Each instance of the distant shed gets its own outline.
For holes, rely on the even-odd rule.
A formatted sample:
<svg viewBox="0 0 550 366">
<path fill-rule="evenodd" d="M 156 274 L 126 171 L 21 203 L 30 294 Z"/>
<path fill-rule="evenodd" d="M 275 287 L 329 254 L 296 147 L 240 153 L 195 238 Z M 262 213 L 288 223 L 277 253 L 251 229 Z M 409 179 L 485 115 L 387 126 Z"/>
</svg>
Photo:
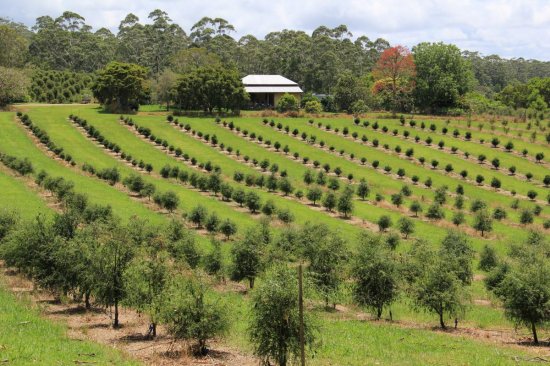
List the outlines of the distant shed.
<svg viewBox="0 0 550 366">
<path fill-rule="evenodd" d="M 280 75 L 248 75 L 242 79 L 246 91 L 250 96 L 250 100 L 253 107 L 272 107 L 276 105 L 281 96 L 287 93 L 296 97 L 300 102 L 303 92 L 297 83 Z"/>
</svg>

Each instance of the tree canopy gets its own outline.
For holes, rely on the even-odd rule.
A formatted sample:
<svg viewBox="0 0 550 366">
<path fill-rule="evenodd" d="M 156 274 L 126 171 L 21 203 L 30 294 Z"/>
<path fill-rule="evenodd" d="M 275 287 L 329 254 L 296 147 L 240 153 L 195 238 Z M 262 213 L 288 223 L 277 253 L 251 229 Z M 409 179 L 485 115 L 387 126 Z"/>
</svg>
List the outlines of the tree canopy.
<svg viewBox="0 0 550 366">
<path fill-rule="evenodd" d="M 416 69 L 416 78 L 415 101 L 417 106 L 425 110 L 433 112 L 437 112 L 457 106 L 460 97 L 470 90 L 472 86 L 473 77 L 471 69 L 467 60 L 462 57 L 460 49 L 456 46 L 451 44 L 437 43 L 430 43 L 424 42 L 412 48 Z"/>
<path fill-rule="evenodd" d="M 219 66 L 209 66 L 205 67 L 200 67 L 182 75 L 177 84 L 177 100 L 180 107 L 188 110 L 197 109 L 211 112 L 214 110 L 239 110 L 247 100 L 248 96 L 245 92 L 243 85 L 236 70 L 224 68 Z"/>
<path fill-rule="evenodd" d="M 111 111 L 120 112 L 135 110 L 139 109 L 140 100 L 144 95 L 147 87 L 146 82 L 147 71 L 144 67 L 134 64 L 130 64 L 118 62 L 111 62 L 103 69 L 98 72 L 98 76 L 96 81 L 92 88 L 95 97 L 103 104 L 105 108 Z"/>
</svg>

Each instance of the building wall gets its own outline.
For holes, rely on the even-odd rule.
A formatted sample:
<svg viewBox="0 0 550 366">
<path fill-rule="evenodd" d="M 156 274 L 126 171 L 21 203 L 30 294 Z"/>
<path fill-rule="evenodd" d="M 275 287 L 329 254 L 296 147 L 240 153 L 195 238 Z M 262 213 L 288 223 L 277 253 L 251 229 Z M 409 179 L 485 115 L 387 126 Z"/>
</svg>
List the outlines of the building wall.
<svg viewBox="0 0 550 366">
<path fill-rule="evenodd" d="M 289 94 L 294 96 L 298 101 L 300 103 L 302 97 L 302 93 L 274 93 L 274 106 L 277 106 L 279 99 L 285 94 Z"/>
</svg>

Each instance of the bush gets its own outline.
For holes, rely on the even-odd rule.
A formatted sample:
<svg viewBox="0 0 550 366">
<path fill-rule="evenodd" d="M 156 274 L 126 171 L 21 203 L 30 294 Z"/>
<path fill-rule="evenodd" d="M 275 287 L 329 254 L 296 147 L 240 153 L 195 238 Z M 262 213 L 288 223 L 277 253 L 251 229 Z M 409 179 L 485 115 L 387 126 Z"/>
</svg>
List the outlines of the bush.
<svg viewBox="0 0 550 366">
<path fill-rule="evenodd" d="M 362 100 L 358 100 L 354 102 L 351 107 L 351 112 L 356 115 L 365 113 L 369 111 L 368 105 Z"/>
<path fill-rule="evenodd" d="M 506 212 L 503 208 L 498 207 L 494 209 L 493 213 L 493 217 L 494 219 L 499 221 L 506 218 L 507 217 L 507 213 Z"/>
<path fill-rule="evenodd" d="M 323 111 L 323 107 L 321 103 L 317 100 L 310 100 L 305 103 L 305 107 L 304 108 L 307 113 L 316 114 L 318 114 L 322 112 Z"/>
<path fill-rule="evenodd" d="M 383 232 L 385 231 L 392 226 L 392 221 L 390 217 L 386 215 L 382 215 L 379 219 L 377 223 L 380 231 Z"/>
<path fill-rule="evenodd" d="M 220 223 L 219 228 L 219 232 L 225 235 L 227 241 L 233 234 L 234 236 L 237 232 L 237 227 L 235 223 L 231 220 L 230 219 L 226 219 Z"/>
<path fill-rule="evenodd" d="M 284 223 L 288 223 L 286 224 L 293 222 L 295 219 L 294 214 L 287 208 L 283 208 L 285 209 L 281 209 L 277 210 L 277 218 Z"/>
<path fill-rule="evenodd" d="M 482 250 L 480 254 L 479 264 L 478 268 L 482 270 L 488 272 L 490 271 L 498 265 L 498 260 L 496 252 L 493 247 L 488 246 L 490 245 L 485 245 Z"/>
<path fill-rule="evenodd" d="M 250 191 L 246 193 L 244 200 L 244 202 L 251 213 L 255 213 L 261 206 L 261 202 L 260 198 L 257 193 L 253 191 Z"/>
<path fill-rule="evenodd" d="M 294 270 L 282 265 L 273 268 L 267 273 L 261 285 L 252 295 L 251 313 L 251 324 L 249 330 L 249 336 L 254 348 L 254 354 L 258 356 L 265 365 L 270 364 L 274 361 L 277 365 L 287 365 L 291 359 L 299 357 L 300 349 L 298 302 L 298 283 Z M 315 330 L 308 312 L 304 313 L 304 340 L 308 348 L 313 347 Z"/>
<path fill-rule="evenodd" d="M 218 295 L 208 289 L 207 285 L 200 279 L 194 278 L 179 277 L 174 279 L 167 297 L 169 299 L 163 319 L 167 326 L 168 332 L 177 339 L 190 340 L 196 340 L 195 352 L 201 355 L 205 355 L 207 350 L 206 344 L 207 340 L 224 333 L 228 328 L 229 323 L 225 305 L 221 301 Z"/>
<path fill-rule="evenodd" d="M 179 203 L 179 198 L 174 191 L 168 191 L 160 195 L 160 206 L 170 212 L 173 212 L 178 207 Z"/>
<path fill-rule="evenodd" d="M 286 93 L 278 100 L 276 108 L 278 112 L 280 112 L 297 111 L 299 105 L 297 99 L 293 95 Z"/>
<path fill-rule="evenodd" d="M 273 201 L 273 200 L 269 199 L 271 200 L 267 200 L 261 209 L 262 213 L 266 215 L 267 216 L 271 216 L 275 213 L 276 209 L 276 207 Z"/>
<path fill-rule="evenodd" d="M 443 210 L 440 204 L 436 202 L 434 202 L 428 209 L 426 213 L 426 217 L 433 220 L 439 220 L 444 219 L 445 215 Z"/>
<path fill-rule="evenodd" d="M 215 212 L 213 212 L 206 220 L 205 226 L 206 230 L 210 233 L 214 233 L 218 231 L 219 226 L 220 222 L 219 218 Z"/>
</svg>

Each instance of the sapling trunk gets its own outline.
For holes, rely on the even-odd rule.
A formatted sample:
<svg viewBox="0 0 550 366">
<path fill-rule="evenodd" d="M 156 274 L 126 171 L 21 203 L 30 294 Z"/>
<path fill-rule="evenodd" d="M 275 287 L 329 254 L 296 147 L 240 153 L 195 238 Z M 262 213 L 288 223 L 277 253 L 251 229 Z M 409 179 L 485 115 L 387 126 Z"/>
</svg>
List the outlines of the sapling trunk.
<svg viewBox="0 0 550 366">
<path fill-rule="evenodd" d="M 118 300 L 115 300 L 114 305 L 115 310 L 114 315 L 114 321 L 113 326 L 114 328 L 118 328 L 119 326 L 119 317 L 118 304 Z"/>
<path fill-rule="evenodd" d="M 534 342 L 536 344 L 538 344 L 539 343 L 536 329 L 536 326 L 534 322 L 531 322 L 531 326 Z"/>
<path fill-rule="evenodd" d="M 91 307 L 90 296 L 90 291 L 86 291 L 84 296 L 85 298 L 85 307 L 88 311 Z"/>
</svg>

